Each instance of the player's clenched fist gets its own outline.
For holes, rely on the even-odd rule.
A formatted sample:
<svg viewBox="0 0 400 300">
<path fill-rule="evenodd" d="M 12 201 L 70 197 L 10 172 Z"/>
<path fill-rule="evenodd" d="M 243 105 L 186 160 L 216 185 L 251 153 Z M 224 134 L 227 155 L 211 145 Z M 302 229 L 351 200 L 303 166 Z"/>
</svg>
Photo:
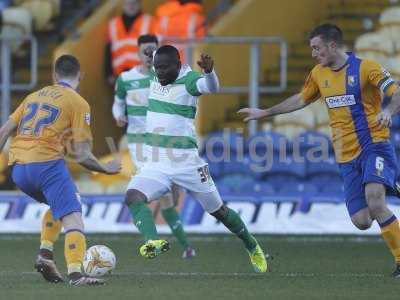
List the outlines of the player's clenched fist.
<svg viewBox="0 0 400 300">
<path fill-rule="evenodd" d="M 213 69 L 214 62 L 210 55 L 201 53 L 200 58 L 197 62 L 198 66 L 206 73 L 211 73 Z"/>
</svg>

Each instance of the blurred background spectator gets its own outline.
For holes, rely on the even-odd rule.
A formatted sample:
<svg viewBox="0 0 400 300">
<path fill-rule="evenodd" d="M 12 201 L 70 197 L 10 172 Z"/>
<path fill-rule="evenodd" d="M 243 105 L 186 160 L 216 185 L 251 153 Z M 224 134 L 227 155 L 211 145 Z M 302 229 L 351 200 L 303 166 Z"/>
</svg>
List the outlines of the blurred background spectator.
<svg viewBox="0 0 400 300">
<path fill-rule="evenodd" d="M 158 7 L 156 11 L 157 22 L 156 33 L 161 41 L 161 43 L 165 43 L 172 44 L 179 49 L 182 61 L 185 62 L 184 52 L 185 44 L 181 43 L 175 43 L 171 42 L 174 38 L 187 39 L 201 38 L 205 36 L 206 33 L 204 9 L 201 0 L 170 0 Z"/>
<path fill-rule="evenodd" d="M 108 29 L 108 42 L 106 46 L 105 58 L 106 62 L 105 67 L 106 67 L 105 71 L 109 84 L 113 86 L 116 78 L 121 72 L 128 70 L 140 63 L 138 56 L 137 38 L 141 35 L 150 33 L 154 33 L 155 20 L 149 15 L 142 12 L 142 0 L 124 0 L 123 5 L 123 11 L 121 15 L 115 17 L 109 22 Z"/>
</svg>

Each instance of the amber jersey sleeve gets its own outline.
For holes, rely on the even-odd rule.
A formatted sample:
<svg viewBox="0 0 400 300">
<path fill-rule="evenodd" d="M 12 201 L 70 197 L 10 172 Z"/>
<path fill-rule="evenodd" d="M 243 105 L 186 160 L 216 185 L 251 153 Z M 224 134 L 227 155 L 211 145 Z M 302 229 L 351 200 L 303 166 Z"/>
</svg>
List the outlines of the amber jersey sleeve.
<svg viewBox="0 0 400 300">
<path fill-rule="evenodd" d="M 390 73 L 386 70 L 379 64 L 373 61 L 367 60 L 363 60 L 363 70 L 366 74 L 369 83 L 380 90 L 382 94 L 391 97 L 396 90 L 397 90 L 398 86 L 392 77 Z"/>
<path fill-rule="evenodd" d="M 319 99 L 321 96 L 318 84 L 314 77 L 315 76 L 316 66 L 308 75 L 306 79 L 303 87 L 301 93 L 301 95 L 306 104 L 311 103 Z"/>
<path fill-rule="evenodd" d="M 92 140 L 92 135 L 90 127 L 91 121 L 91 113 L 89 104 L 81 97 L 70 103 L 75 107 L 71 111 L 71 125 L 73 141 L 76 142 L 83 142 Z"/>
</svg>

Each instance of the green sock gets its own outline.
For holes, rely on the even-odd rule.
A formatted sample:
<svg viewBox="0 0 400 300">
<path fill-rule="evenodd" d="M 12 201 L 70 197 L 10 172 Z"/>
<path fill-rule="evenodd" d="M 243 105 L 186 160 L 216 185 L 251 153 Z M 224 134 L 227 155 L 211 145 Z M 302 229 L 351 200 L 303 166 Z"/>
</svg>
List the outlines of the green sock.
<svg viewBox="0 0 400 300">
<path fill-rule="evenodd" d="M 159 239 L 156 228 L 152 212 L 148 206 L 143 202 L 136 202 L 129 205 L 128 207 L 131 213 L 135 225 L 143 236 L 146 241 L 151 240 L 155 240 Z"/>
<path fill-rule="evenodd" d="M 164 219 L 168 224 L 171 229 L 172 232 L 177 239 L 178 241 L 184 249 L 188 248 L 190 246 L 185 232 L 184 230 L 178 214 L 175 208 L 174 207 L 170 207 L 170 208 L 160 210 Z"/>
<path fill-rule="evenodd" d="M 242 240 L 245 246 L 248 251 L 252 251 L 256 248 L 257 243 L 256 239 L 249 233 L 245 225 L 239 215 L 233 210 L 229 208 L 228 207 L 228 212 L 224 219 L 220 220 L 228 229 Z"/>
</svg>

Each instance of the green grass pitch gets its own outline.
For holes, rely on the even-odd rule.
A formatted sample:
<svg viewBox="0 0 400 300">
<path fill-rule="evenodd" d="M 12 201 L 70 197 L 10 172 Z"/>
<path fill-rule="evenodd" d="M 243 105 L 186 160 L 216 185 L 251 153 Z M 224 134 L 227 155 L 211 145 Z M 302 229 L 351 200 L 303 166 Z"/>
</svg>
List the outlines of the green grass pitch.
<svg viewBox="0 0 400 300">
<path fill-rule="evenodd" d="M 269 264 L 271 271 L 262 275 L 253 273 L 246 253 L 240 241 L 229 235 L 193 235 L 191 238 L 199 256 L 189 261 L 181 259 L 182 250 L 173 240 L 171 251 L 153 260 L 146 260 L 137 255 L 137 249 L 140 242 L 138 235 L 88 235 L 88 245 L 105 244 L 113 249 L 117 257 L 117 267 L 113 275 L 107 277 L 107 285 L 102 287 L 86 287 L 74 288 L 64 284 L 53 285 L 45 282 L 39 274 L 34 272 L 33 264 L 37 251 L 39 235 L 0 235 L 0 296 L 0 300 L 55 299 L 83 300 L 92 299 L 100 300 L 107 299 L 117 300 L 128 299 L 143 300 L 147 299 L 178 300 L 238 299 L 242 300 L 261 299 L 400 299 L 400 281 L 389 277 L 393 267 L 392 258 L 383 242 L 377 237 L 305 236 L 258 236 L 261 244 L 273 257 Z M 56 259 L 61 270 L 65 272 L 63 253 L 63 240 L 56 246 Z"/>
</svg>

